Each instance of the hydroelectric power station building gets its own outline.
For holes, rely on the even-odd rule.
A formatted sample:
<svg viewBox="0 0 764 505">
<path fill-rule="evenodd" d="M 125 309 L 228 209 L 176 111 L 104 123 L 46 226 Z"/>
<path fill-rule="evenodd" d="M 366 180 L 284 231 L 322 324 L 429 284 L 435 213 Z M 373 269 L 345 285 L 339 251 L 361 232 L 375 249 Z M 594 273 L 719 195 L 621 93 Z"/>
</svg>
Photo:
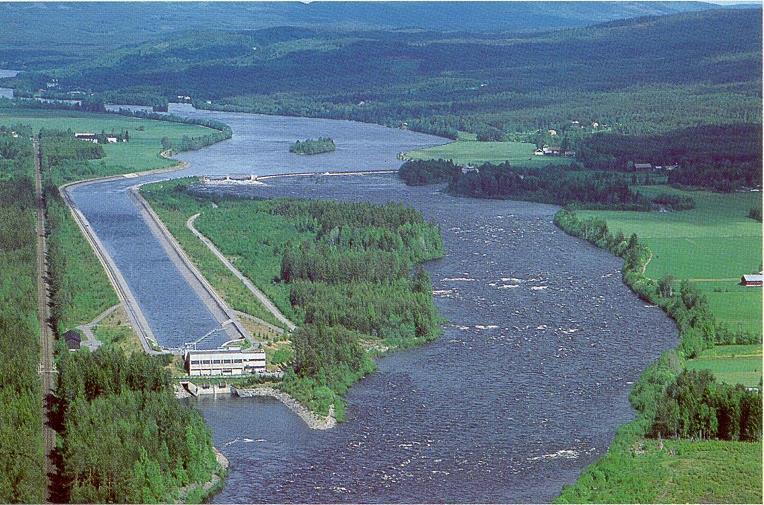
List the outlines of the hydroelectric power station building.
<svg viewBox="0 0 764 505">
<path fill-rule="evenodd" d="M 259 349 L 243 349 L 233 348 L 231 349 L 201 350 L 190 350 L 185 352 L 185 367 L 190 376 L 233 376 L 266 372 L 266 359 L 265 352 Z"/>
</svg>

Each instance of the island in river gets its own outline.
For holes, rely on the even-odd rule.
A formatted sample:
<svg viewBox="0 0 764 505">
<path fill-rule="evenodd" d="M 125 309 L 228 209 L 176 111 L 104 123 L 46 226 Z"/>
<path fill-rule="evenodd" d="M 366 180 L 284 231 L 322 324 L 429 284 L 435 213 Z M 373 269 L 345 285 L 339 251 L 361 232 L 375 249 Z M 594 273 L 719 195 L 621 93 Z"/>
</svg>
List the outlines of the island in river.
<svg viewBox="0 0 764 505">
<path fill-rule="evenodd" d="M 332 138 L 326 137 L 320 137 L 317 139 L 307 139 L 303 141 L 298 140 L 290 146 L 289 152 L 297 154 L 313 155 L 331 152 L 336 150 L 335 144 Z"/>
</svg>

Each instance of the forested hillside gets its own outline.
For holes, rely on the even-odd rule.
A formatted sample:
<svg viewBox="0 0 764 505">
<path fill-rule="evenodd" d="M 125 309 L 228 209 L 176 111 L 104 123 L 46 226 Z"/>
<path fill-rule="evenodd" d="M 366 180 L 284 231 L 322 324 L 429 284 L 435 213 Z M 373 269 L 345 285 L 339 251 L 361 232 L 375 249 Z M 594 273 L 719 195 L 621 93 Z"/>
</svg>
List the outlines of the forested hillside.
<svg viewBox="0 0 764 505">
<path fill-rule="evenodd" d="M 718 5 L 701 2 L 489 2 L 477 6 L 459 2 L 442 3 L 436 8 L 425 2 L 365 3 L 331 2 L 295 2 L 223 3 L 215 2 L 186 4 L 175 2 L 129 3 L 116 2 L 97 5 L 97 9 L 88 3 L 0 3 L 0 25 L 12 28 L 0 31 L 0 68 L 45 68 L 65 63 L 89 60 L 97 52 L 112 50 L 126 45 L 158 40 L 186 31 L 225 30 L 247 30 L 289 25 L 329 28 L 393 28 L 417 27 L 426 29 L 483 31 L 498 30 L 520 31 L 584 26 L 617 19 L 719 8 Z"/>
<path fill-rule="evenodd" d="M 197 106 L 293 115 L 347 118 L 410 128 L 455 137 L 457 129 L 477 133 L 496 130 L 508 132 L 545 128 L 575 120 L 583 124 L 596 121 L 622 133 L 651 133 L 704 124 L 761 122 L 761 9 L 708 11 L 616 21 L 593 27 L 532 34 L 436 32 L 418 30 L 330 31 L 294 27 L 232 32 L 199 32 L 97 54 L 83 62 L 38 73 L 25 73 L 8 82 L 25 89 L 44 88 L 51 78 L 58 78 L 57 93 L 76 90 L 110 93 L 110 97 L 142 95 L 175 99 L 179 95 L 191 97 Z"/>
</svg>

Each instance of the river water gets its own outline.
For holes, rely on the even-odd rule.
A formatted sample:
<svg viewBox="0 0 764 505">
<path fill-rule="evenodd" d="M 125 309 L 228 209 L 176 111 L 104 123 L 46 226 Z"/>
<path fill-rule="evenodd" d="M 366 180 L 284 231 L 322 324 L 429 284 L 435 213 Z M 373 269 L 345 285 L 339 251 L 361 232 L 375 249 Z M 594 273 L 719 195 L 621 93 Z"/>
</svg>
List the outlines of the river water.
<svg viewBox="0 0 764 505">
<path fill-rule="evenodd" d="M 229 477 L 216 502 L 543 502 L 552 500 L 563 484 L 573 482 L 582 469 L 605 451 L 619 425 L 633 417 L 626 397 L 631 384 L 659 352 L 676 344 L 675 326 L 659 309 L 647 307 L 620 282 L 620 260 L 560 231 L 551 223 L 555 207 L 531 203 L 461 199 L 443 195 L 434 187 L 408 188 L 392 176 L 311 177 L 268 180 L 268 186 L 205 187 L 205 191 L 228 191 L 255 196 L 292 196 L 380 202 L 394 200 L 413 205 L 441 227 L 447 252 L 445 259 L 428 264 L 440 311 L 449 321 L 443 336 L 434 343 L 379 360 L 379 370 L 351 388 L 347 422 L 328 432 L 310 431 L 299 418 L 275 400 L 222 398 L 193 401 L 211 425 L 216 445 L 232 461 Z M 440 143 L 440 138 L 351 122 L 195 111 L 184 105 L 171 112 L 217 119 L 233 126 L 233 139 L 179 157 L 191 163 L 191 168 L 171 176 L 397 168 L 396 153 L 421 145 Z M 121 269 L 163 344 L 187 341 L 217 324 L 178 275 L 125 193 L 130 184 L 169 177 L 165 175 L 82 186 L 72 194 Z M 339 146 L 335 153 L 309 157 L 288 154 L 288 145 L 294 139 L 330 135 Z"/>
<path fill-rule="evenodd" d="M 445 196 L 432 187 L 408 188 L 393 176 L 322 177 L 270 179 L 267 186 L 202 187 L 203 193 L 213 191 L 269 197 L 285 196 L 380 202 L 397 201 L 415 206 L 442 228 L 447 257 L 428 264 L 439 309 L 449 322 L 441 339 L 421 349 L 395 354 L 379 361 L 379 370 L 350 390 L 348 421 L 329 433 L 312 433 L 278 403 L 233 399 L 195 401 L 212 427 L 216 443 L 232 462 L 231 475 L 217 502 L 313 501 L 330 502 L 543 502 L 553 500 L 563 484 L 573 482 L 581 470 L 605 451 L 617 427 L 633 417 L 626 397 L 632 382 L 661 351 L 675 345 L 675 326 L 659 309 L 647 307 L 620 282 L 620 260 L 580 240 L 570 238 L 552 224 L 553 206 L 519 202 L 465 199 Z"/>
</svg>

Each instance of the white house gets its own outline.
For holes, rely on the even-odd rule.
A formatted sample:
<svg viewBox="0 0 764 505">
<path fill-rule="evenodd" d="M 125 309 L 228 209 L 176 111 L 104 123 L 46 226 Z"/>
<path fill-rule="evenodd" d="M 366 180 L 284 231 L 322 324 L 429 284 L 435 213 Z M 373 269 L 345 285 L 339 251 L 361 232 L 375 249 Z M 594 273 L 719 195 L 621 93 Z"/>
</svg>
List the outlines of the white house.
<svg viewBox="0 0 764 505">
<path fill-rule="evenodd" d="M 188 350 L 185 355 L 185 367 L 190 376 L 213 376 L 240 375 L 265 372 L 266 368 L 266 359 L 265 352 L 259 349 L 249 349 L 232 348 L 228 349 L 202 350 Z"/>
</svg>

